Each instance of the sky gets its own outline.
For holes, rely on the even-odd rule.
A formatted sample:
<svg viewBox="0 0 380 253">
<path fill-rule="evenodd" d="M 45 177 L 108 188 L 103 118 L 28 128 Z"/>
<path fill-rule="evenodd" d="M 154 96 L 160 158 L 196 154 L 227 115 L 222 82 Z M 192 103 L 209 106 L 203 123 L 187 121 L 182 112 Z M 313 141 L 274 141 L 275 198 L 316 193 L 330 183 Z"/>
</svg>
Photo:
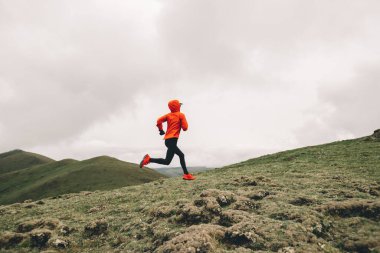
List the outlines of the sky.
<svg viewBox="0 0 380 253">
<path fill-rule="evenodd" d="M 169 112 L 168 100 L 179 99 L 183 104 L 181 110 L 187 117 L 189 130 L 181 133 L 178 145 L 185 154 L 188 167 L 195 166 L 217 167 L 284 150 L 370 135 L 380 127 L 380 2 L 376 0 L 247 0 L 164 0 L 64 0 L 0 0 L 0 153 L 15 149 L 21 149 L 42 154 L 57 160 L 68 158 L 82 160 L 101 155 L 106 155 L 137 164 L 146 153 L 154 157 L 165 157 L 166 148 L 156 126 L 157 118 Z M 179 160 L 177 156 L 170 165 L 179 167 Z"/>
</svg>

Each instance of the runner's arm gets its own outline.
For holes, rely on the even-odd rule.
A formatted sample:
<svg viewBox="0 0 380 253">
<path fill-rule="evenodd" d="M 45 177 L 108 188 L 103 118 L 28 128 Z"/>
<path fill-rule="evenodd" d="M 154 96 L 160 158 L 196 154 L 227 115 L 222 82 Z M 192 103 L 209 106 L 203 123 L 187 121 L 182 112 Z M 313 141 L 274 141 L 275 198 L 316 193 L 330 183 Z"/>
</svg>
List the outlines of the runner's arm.
<svg viewBox="0 0 380 253">
<path fill-rule="evenodd" d="M 167 115 L 165 115 L 163 116 L 159 118 L 158 118 L 156 126 L 157 126 L 160 131 L 164 129 L 163 128 L 162 123 L 167 121 Z"/>
<path fill-rule="evenodd" d="M 181 128 L 185 131 L 187 131 L 188 127 L 188 123 L 184 114 L 181 114 Z"/>
</svg>

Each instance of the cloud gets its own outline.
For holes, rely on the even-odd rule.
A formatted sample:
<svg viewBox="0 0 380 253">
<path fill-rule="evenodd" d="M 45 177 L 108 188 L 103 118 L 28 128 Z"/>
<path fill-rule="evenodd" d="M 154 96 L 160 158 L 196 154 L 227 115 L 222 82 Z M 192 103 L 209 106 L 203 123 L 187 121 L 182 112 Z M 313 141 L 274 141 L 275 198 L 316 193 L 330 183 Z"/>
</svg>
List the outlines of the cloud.
<svg viewBox="0 0 380 253">
<path fill-rule="evenodd" d="M 3 133 L 7 138 L 2 140 L 0 147 L 5 148 L 57 142 L 79 134 L 84 131 L 93 123 L 106 117 L 123 106 L 129 105 L 134 96 L 162 78 L 159 66 L 163 63 L 156 61 L 157 50 L 149 38 L 154 36 L 151 22 L 145 22 L 147 12 L 152 12 L 148 18 L 154 18 L 155 10 L 143 4 L 115 2 L 111 5 L 101 1 L 94 1 L 90 4 L 84 2 L 68 1 L 64 3 L 57 1 L 38 1 L 32 4 L 24 1 L 7 2 L 2 1 L 0 36 L 5 39 L 0 41 L 0 72 L 2 92 L 1 99 L 1 122 L 4 126 Z"/>
<path fill-rule="evenodd" d="M 245 84 L 249 86 L 255 86 L 282 85 L 273 73 L 286 72 L 291 65 L 306 53 L 313 51 L 321 47 L 338 46 L 346 44 L 354 38 L 360 37 L 367 32 L 366 28 L 371 17 L 375 16 L 378 6 L 374 1 L 370 2 L 324 1 L 254 1 L 248 0 L 231 3 L 230 1 L 194 1 L 186 0 L 184 1 L 167 1 L 160 15 L 159 30 L 164 48 L 170 60 L 176 63 L 177 70 L 183 72 L 186 78 L 196 80 L 208 78 L 221 82 L 226 81 L 231 82 L 235 85 Z M 367 14 L 367 18 L 363 18 L 362 12 Z M 377 8 L 368 8 L 374 4 Z"/>
<path fill-rule="evenodd" d="M 379 68 L 371 65 L 367 68 L 361 67 L 354 72 L 354 78 L 347 82 L 336 85 L 325 86 L 319 90 L 319 95 L 318 108 L 308 112 L 308 119 L 302 127 L 297 132 L 298 141 L 303 144 L 315 144 L 319 143 L 364 136 L 369 135 L 375 130 L 380 127 L 380 117 L 378 117 L 378 109 L 380 105 L 378 97 L 380 93 L 380 87 L 378 80 L 380 79 Z"/>
</svg>

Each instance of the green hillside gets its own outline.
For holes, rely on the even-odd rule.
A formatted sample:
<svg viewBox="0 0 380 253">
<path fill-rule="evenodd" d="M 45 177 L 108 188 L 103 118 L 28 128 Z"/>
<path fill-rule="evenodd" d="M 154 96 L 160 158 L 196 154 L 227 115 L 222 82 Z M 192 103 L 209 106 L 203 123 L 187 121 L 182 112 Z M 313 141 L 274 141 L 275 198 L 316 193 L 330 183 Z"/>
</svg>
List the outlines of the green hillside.
<svg viewBox="0 0 380 253">
<path fill-rule="evenodd" d="M 130 185 L 135 185 L 166 177 L 148 168 L 141 169 L 135 164 L 125 162 L 106 156 L 102 156 L 83 161 L 78 161 L 70 159 L 66 159 L 61 161 L 53 162 L 16 171 L 2 174 L 0 176 L 0 204 L 4 204 L 18 202 L 30 199 L 36 200 L 46 197 L 57 196 L 61 194 L 85 191 L 104 190 L 108 190 Z"/>
<path fill-rule="evenodd" d="M 47 163 L 55 161 L 47 157 L 37 154 L 20 150 L 14 150 L 12 151 L 0 154 L 0 174 L 6 173 L 8 172 L 15 171 L 30 167 L 36 165 L 46 164 Z"/>
<path fill-rule="evenodd" d="M 196 174 L 196 181 L 184 181 L 179 178 L 170 178 L 144 184 L 100 192 L 68 194 L 59 198 L 27 203 L 20 203 L 0 207 L 0 247 L 3 252 L 24 252 L 48 250 L 75 252 L 259 252 L 380 252 L 380 140 L 369 137 L 298 149 L 265 156 L 229 166 Z"/>
</svg>

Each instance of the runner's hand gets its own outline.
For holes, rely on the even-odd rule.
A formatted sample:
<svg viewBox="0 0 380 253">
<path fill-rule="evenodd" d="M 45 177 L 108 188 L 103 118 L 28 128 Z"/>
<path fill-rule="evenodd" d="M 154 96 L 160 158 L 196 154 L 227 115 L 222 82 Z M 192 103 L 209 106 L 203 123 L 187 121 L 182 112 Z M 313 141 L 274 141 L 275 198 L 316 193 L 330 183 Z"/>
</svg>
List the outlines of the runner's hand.
<svg viewBox="0 0 380 253">
<path fill-rule="evenodd" d="M 160 135 L 164 135 L 165 133 L 165 131 L 161 130 L 160 131 Z"/>
</svg>

